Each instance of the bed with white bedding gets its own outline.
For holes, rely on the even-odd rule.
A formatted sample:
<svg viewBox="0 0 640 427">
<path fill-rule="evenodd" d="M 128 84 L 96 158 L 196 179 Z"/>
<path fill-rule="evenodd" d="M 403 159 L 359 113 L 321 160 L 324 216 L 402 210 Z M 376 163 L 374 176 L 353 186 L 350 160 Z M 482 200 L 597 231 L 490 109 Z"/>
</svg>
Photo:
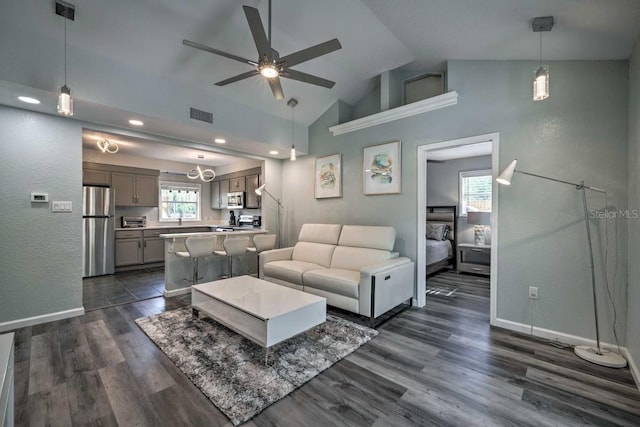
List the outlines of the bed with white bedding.
<svg viewBox="0 0 640 427">
<path fill-rule="evenodd" d="M 456 215 L 457 217 L 457 206 L 427 206 L 426 246 L 426 257 L 427 261 L 426 274 L 429 275 L 445 268 L 455 268 L 456 262 L 455 258 L 456 254 L 455 246 L 457 238 Z"/>
</svg>

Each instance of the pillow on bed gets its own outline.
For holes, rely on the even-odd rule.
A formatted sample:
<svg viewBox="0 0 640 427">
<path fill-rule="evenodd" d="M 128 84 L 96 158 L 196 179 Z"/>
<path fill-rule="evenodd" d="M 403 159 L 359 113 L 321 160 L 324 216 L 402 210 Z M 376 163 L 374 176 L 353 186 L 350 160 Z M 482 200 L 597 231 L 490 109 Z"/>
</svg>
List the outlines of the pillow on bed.
<svg viewBox="0 0 640 427">
<path fill-rule="evenodd" d="M 442 240 L 448 240 L 450 232 L 451 232 L 450 226 L 447 224 L 445 224 L 445 231 L 444 229 Z"/>
<path fill-rule="evenodd" d="M 433 240 L 443 240 L 446 224 L 440 224 L 426 223 L 426 238 Z"/>
</svg>

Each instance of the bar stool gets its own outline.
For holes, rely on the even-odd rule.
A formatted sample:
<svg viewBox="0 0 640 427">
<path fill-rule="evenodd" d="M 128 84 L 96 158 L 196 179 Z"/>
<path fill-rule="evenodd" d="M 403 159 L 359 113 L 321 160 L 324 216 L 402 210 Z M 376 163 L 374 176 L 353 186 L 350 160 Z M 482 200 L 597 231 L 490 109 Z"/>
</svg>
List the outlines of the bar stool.
<svg viewBox="0 0 640 427">
<path fill-rule="evenodd" d="M 224 250 L 217 250 L 213 252 L 217 255 L 226 256 L 228 261 L 227 272 L 227 277 L 233 277 L 232 262 L 233 257 L 239 255 L 246 253 L 250 241 L 249 237 L 244 236 L 240 237 L 226 238 L 223 242 Z"/>
<path fill-rule="evenodd" d="M 248 247 L 248 251 L 252 253 L 256 253 L 257 257 L 256 259 L 257 263 L 257 271 L 259 277 L 259 254 L 264 251 L 269 250 L 274 248 L 276 244 L 276 234 L 258 234 L 253 237 L 253 241 L 254 247 Z"/>
<path fill-rule="evenodd" d="M 182 258 L 193 258 L 193 270 L 192 285 L 196 285 L 198 280 L 198 272 L 199 258 L 213 255 L 214 248 L 215 248 L 218 236 L 194 236 L 186 238 L 185 243 L 188 252 L 176 252 L 175 255 Z"/>
</svg>

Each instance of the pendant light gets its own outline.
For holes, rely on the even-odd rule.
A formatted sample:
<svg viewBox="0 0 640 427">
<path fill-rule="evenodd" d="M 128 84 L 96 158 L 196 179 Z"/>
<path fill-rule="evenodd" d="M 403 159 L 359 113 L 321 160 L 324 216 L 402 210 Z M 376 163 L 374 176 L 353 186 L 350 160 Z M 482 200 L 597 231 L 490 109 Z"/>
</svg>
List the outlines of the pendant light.
<svg viewBox="0 0 640 427">
<path fill-rule="evenodd" d="M 66 23 L 67 19 L 74 21 L 75 15 L 75 7 L 71 4 L 60 0 L 56 0 L 56 13 L 64 18 L 64 84 L 60 89 L 58 100 L 57 110 L 58 114 L 66 116 L 73 116 L 73 101 L 70 88 L 67 85 L 67 56 Z"/>
<path fill-rule="evenodd" d="M 533 84 L 533 100 L 538 101 L 543 100 L 549 97 L 549 67 L 542 64 L 542 32 L 551 31 L 554 24 L 553 16 L 548 17 L 537 17 L 533 19 L 532 26 L 533 32 L 540 32 L 540 64 L 535 73 Z"/>
<path fill-rule="evenodd" d="M 290 160 L 295 162 L 296 158 L 296 152 L 294 142 L 295 141 L 294 136 L 295 123 L 294 120 L 294 108 L 298 105 L 298 101 L 294 98 L 291 98 L 287 103 L 288 106 L 291 107 L 292 111 L 292 143 L 290 153 Z"/>
<path fill-rule="evenodd" d="M 119 148 L 118 144 L 115 142 L 110 141 L 107 139 L 97 140 L 97 145 L 100 150 L 104 153 L 114 154 L 118 152 Z"/>
</svg>

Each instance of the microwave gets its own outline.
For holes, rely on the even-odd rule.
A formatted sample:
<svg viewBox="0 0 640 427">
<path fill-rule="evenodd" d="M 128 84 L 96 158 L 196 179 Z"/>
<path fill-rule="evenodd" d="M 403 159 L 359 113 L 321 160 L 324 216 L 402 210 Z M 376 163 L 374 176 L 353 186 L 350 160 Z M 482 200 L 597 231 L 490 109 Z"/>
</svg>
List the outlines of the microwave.
<svg viewBox="0 0 640 427">
<path fill-rule="evenodd" d="M 230 209 L 240 209 L 244 208 L 244 199 L 245 197 L 244 192 L 229 192 L 227 198 L 227 208 Z"/>
</svg>

